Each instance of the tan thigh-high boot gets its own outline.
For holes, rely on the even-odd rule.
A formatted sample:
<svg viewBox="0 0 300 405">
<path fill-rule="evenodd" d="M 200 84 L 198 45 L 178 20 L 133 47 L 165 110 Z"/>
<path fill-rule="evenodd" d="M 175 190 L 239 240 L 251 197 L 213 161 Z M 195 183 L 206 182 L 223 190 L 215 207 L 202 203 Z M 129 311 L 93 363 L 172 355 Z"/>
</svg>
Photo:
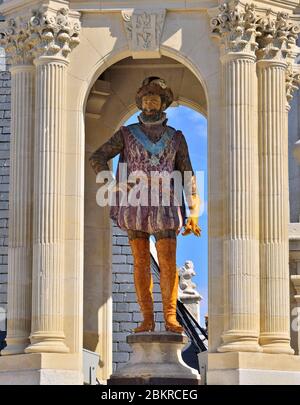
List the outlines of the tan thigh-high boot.
<svg viewBox="0 0 300 405">
<path fill-rule="evenodd" d="M 141 238 L 138 238 L 129 240 L 130 243 L 134 261 L 134 280 L 137 298 L 143 317 L 143 322 L 138 327 L 134 329 L 134 332 L 138 332 L 153 331 L 155 327 L 153 311 L 153 295 L 152 297 L 153 284 L 150 266 L 150 244 L 149 239 Z"/>
<path fill-rule="evenodd" d="M 178 333 L 184 332 L 182 328 L 176 319 L 176 311 L 178 291 L 178 284 L 179 280 L 176 265 L 176 239 L 172 238 L 163 238 L 156 241 L 156 246 L 160 270 L 160 283 L 163 305 L 165 324 L 166 330 Z"/>
</svg>

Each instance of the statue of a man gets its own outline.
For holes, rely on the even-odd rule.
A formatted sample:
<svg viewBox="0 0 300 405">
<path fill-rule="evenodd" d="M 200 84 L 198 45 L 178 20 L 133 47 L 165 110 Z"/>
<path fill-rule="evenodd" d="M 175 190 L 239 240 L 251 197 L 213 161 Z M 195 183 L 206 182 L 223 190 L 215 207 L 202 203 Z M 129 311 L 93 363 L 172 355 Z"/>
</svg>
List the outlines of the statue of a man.
<svg viewBox="0 0 300 405">
<path fill-rule="evenodd" d="M 90 158 L 90 163 L 96 174 L 103 170 L 109 170 L 108 161 L 119 153 L 120 157 L 116 176 L 118 181 L 120 164 L 126 162 L 128 176 L 133 172 L 142 171 L 149 180 L 152 172 L 170 174 L 174 171 L 180 171 L 183 180 L 185 171 L 191 173 L 188 193 L 184 185 L 186 198 L 190 211 L 190 215 L 186 221 L 185 212 L 185 205 L 183 199 L 180 205 L 175 202 L 174 185 L 170 187 L 171 201 L 169 207 L 162 204 L 130 205 L 117 204 L 110 207 L 110 216 L 120 228 L 127 231 L 134 260 L 134 280 L 138 302 L 143 316 L 143 321 L 133 332 L 153 331 L 155 327 L 152 290 L 153 285 L 150 267 L 150 235 L 154 235 L 156 242 L 156 247 L 160 270 L 160 283 L 166 331 L 178 333 L 184 331 L 176 319 L 176 308 L 178 289 L 178 276 L 176 268 L 176 248 L 177 236 L 184 225 L 183 235 L 194 234 L 199 237 L 201 231 L 198 225 L 200 199 L 197 192 L 195 175 L 190 160 L 187 144 L 183 133 L 167 125 L 167 120 L 165 111 L 173 101 L 173 93 L 167 86 L 164 80 L 158 77 L 148 77 L 143 82 L 136 95 L 136 105 L 142 111 L 138 117 L 139 122 L 128 126 L 122 126 L 110 139 L 94 152 Z M 149 183 L 149 195 L 151 195 L 151 183 Z"/>
</svg>

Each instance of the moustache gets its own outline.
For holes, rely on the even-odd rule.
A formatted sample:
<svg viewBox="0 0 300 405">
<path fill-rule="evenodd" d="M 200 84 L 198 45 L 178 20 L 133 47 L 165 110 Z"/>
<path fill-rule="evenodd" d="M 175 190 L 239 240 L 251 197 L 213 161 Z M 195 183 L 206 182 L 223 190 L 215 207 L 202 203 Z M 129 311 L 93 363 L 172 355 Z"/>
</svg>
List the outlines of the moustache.
<svg viewBox="0 0 300 405">
<path fill-rule="evenodd" d="M 145 109 L 142 111 L 147 112 L 156 113 L 160 111 L 157 109 Z"/>
</svg>

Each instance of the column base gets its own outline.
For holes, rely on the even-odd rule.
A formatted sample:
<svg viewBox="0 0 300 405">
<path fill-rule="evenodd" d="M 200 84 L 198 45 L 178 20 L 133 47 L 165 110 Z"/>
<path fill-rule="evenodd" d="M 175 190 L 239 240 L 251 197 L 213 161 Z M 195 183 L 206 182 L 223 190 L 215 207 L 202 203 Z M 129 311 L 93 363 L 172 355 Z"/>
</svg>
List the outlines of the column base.
<svg viewBox="0 0 300 405">
<path fill-rule="evenodd" d="M 25 349 L 25 353 L 68 353 L 69 349 L 66 345 L 64 341 L 65 337 L 64 335 L 50 333 L 48 334 L 43 333 L 43 334 L 36 333 L 30 336 L 31 344 Z"/>
<path fill-rule="evenodd" d="M 4 357 L 0 357 L 0 385 L 83 385 L 83 379 L 80 356 L 77 354 L 59 354 L 41 353 L 39 354 L 24 354 Z"/>
<path fill-rule="evenodd" d="M 7 345 L 1 352 L 1 356 L 14 355 L 18 354 L 22 354 L 24 353 L 26 348 L 30 345 L 30 341 L 28 337 L 26 338 L 13 338 L 7 337 L 6 340 Z"/>
<path fill-rule="evenodd" d="M 231 331 L 222 335 L 222 339 L 224 343 L 217 349 L 219 353 L 220 352 L 262 352 L 262 349 L 258 342 L 258 335 L 255 335 L 250 332 L 246 333 L 242 333 L 238 331 Z"/>
<path fill-rule="evenodd" d="M 269 335 L 261 335 L 260 338 L 260 342 L 263 352 L 266 353 L 277 354 L 275 353 L 282 354 L 286 354 L 293 355 L 295 351 L 291 348 L 290 343 L 290 338 L 288 337 L 278 337 L 277 333 L 277 338 L 272 336 L 272 334 L 267 334 Z"/>
<path fill-rule="evenodd" d="M 264 351 L 262 349 L 256 341 L 256 343 L 252 342 L 243 342 L 239 341 L 237 342 L 233 342 L 226 344 L 221 345 L 217 350 L 221 353 L 230 352 L 260 352 Z"/>
<path fill-rule="evenodd" d="M 200 353 L 198 356 L 200 365 L 200 369 L 206 370 L 206 383 L 209 385 L 300 385 L 300 356 L 291 356 L 284 354 L 250 353 L 240 352 L 235 353 Z"/>
<path fill-rule="evenodd" d="M 182 335 L 169 332 L 147 332 L 145 333 L 138 333 L 127 336 L 127 341 L 131 346 L 133 351 L 129 361 L 125 366 L 115 372 L 108 381 L 108 385 L 132 384 L 145 385 L 200 385 L 200 375 L 193 369 L 187 366 L 183 361 L 181 355 L 181 350 L 188 342 L 188 338 Z"/>
</svg>

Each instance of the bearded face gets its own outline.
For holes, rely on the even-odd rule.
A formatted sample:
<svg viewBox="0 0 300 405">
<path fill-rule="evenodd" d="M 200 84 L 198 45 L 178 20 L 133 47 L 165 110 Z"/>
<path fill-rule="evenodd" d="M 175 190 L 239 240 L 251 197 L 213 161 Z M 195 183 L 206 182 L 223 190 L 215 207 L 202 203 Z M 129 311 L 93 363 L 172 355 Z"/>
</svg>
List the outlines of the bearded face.
<svg viewBox="0 0 300 405">
<path fill-rule="evenodd" d="M 153 94 L 149 94 L 142 97 L 142 113 L 144 121 L 156 121 L 160 119 L 163 110 L 162 107 L 163 107 L 161 97 L 158 95 Z"/>
</svg>

